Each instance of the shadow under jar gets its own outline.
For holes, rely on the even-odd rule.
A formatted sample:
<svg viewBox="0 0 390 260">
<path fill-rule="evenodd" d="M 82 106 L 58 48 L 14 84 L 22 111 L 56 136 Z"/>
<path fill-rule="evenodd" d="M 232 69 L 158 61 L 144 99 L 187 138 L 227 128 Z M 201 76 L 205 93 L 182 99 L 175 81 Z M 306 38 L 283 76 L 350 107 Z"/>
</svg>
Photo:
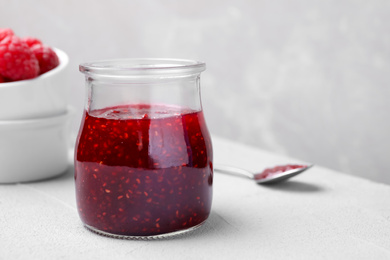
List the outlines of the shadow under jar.
<svg viewBox="0 0 390 260">
<path fill-rule="evenodd" d="M 154 239 L 178 234 L 198 228 L 209 216 L 212 200 L 213 167 L 212 163 L 213 157 L 211 140 L 203 115 L 200 96 L 200 73 L 205 70 L 205 63 L 187 60 L 161 59 L 126 59 L 85 63 L 80 65 L 80 71 L 85 74 L 88 97 L 76 145 L 75 156 L 75 177 L 77 205 L 80 217 L 86 227 L 97 233 L 118 238 L 139 239 Z"/>
</svg>

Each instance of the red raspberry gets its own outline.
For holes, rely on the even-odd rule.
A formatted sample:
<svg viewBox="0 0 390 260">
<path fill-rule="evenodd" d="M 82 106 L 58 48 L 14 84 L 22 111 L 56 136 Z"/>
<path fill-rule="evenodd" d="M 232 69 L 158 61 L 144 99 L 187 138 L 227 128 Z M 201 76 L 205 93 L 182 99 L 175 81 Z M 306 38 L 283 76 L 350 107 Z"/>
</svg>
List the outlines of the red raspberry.
<svg viewBox="0 0 390 260">
<path fill-rule="evenodd" d="M 35 45 L 38 44 L 40 44 L 41 46 L 42 43 L 39 39 L 31 37 L 27 37 L 22 39 L 30 48 Z"/>
<path fill-rule="evenodd" d="M 40 69 L 39 74 L 42 74 L 46 72 L 51 70 L 59 65 L 59 61 L 58 57 L 54 51 L 49 47 L 45 45 L 41 44 L 37 44 L 30 48 L 32 49 L 31 50 L 37 59 L 38 60 Z"/>
<path fill-rule="evenodd" d="M 2 41 L 5 37 L 14 35 L 14 33 L 12 29 L 8 28 L 0 28 L 0 41 Z"/>
<path fill-rule="evenodd" d="M 21 39 L 16 36 L 6 36 L 0 43 L 0 74 L 3 78 L 7 78 L 14 81 L 34 78 L 38 75 L 39 69 L 39 65 L 37 59 L 29 48 Z"/>
</svg>

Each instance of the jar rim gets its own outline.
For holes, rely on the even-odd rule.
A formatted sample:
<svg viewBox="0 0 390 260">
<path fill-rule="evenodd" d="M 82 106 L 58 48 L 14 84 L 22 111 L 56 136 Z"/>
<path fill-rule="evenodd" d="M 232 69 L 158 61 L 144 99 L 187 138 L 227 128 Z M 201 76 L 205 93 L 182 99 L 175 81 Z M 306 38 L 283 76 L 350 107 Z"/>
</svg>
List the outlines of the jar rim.
<svg viewBox="0 0 390 260">
<path fill-rule="evenodd" d="M 149 76 L 167 77 L 184 76 L 189 75 L 198 74 L 205 70 L 206 65 L 204 62 L 192 60 L 182 59 L 156 58 L 130 58 L 126 59 L 116 59 L 95 61 L 83 63 L 79 65 L 80 72 L 90 76 L 115 77 L 151 77 Z"/>
</svg>

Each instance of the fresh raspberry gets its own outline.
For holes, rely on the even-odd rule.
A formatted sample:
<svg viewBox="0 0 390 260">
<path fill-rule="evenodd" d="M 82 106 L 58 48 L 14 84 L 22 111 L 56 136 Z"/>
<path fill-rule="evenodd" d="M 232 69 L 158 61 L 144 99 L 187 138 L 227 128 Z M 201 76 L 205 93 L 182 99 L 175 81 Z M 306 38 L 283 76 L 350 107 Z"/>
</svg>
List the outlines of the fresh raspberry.
<svg viewBox="0 0 390 260">
<path fill-rule="evenodd" d="M 14 33 L 12 29 L 8 28 L 0 28 L 0 41 L 2 41 L 5 37 L 14 35 Z"/>
<path fill-rule="evenodd" d="M 59 61 L 58 57 L 54 51 L 49 47 L 45 45 L 41 44 L 37 44 L 32 47 L 31 48 L 32 53 L 33 52 L 39 63 L 39 67 L 40 69 L 39 74 L 42 74 L 46 72 L 51 70 L 59 65 Z"/>
<path fill-rule="evenodd" d="M 39 71 L 39 66 L 38 62 L 36 58 L 30 49 L 21 39 L 16 36 L 12 35 L 4 38 L 0 43 L 0 75 L 4 78 L 14 81 L 34 78 L 38 75 Z"/>
<path fill-rule="evenodd" d="M 42 43 L 39 39 L 31 37 L 27 37 L 22 39 L 30 48 L 35 45 L 37 44 L 42 45 Z"/>
</svg>

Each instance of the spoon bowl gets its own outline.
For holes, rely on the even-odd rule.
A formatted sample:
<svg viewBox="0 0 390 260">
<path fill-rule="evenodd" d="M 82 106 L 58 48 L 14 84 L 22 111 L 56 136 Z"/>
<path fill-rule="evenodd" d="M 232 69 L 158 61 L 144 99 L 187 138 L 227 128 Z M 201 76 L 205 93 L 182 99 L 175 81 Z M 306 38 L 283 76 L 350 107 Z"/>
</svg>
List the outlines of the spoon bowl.
<svg viewBox="0 0 390 260">
<path fill-rule="evenodd" d="M 278 183 L 283 182 L 305 171 L 313 166 L 312 164 L 306 165 L 302 165 L 294 164 L 296 165 L 289 164 L 287 165 L 283 165 L 265 169 L 261 172 L 257 173 L 253 173 L 249 171 L 233 166 L 225 165 L 215 165 L 214 168 L 216 171 L 233 175 L 237 175 L 249 178 L 254 180 L 259 184 L 274 184 Z"/>
</svg>

